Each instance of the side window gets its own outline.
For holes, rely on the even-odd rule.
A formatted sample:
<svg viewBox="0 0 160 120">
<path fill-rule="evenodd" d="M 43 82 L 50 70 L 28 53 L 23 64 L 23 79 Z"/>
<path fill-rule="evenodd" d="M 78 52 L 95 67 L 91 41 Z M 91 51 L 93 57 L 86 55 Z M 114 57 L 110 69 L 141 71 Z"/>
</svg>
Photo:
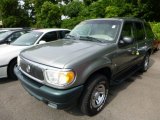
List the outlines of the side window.
<svg viewBox="0 0 160 120">
<path fill-rule="evenodd" d="M 150 23 L 145 23 L 145 25 L 147 36 L 149 39 L 153 39 L 155 36 L 149 24 Z"/>
<path fill-rule="evenodd" d="M 16 32 L 12 34 L 8 39 L 10 41 L 14 41 L 15 40 L 22 35 L 21 32 Z"/>
<path fill-rule="evenodd" d="M 145 39 L 145 33 L 143 24 L 140 22 L 135 22 L 135 40 L 140 41 Z"/>
<path fill-rule="evenodd" d="M 126 37 L 134 37 L 133 34 L 133 23 L 131 22 L 126 22 L 126 24 L 125 22 L 122 30 L 121 37 L 121 38 Z"/>
<path fill-rule="evenodd" d="M 60 39 L 64 38 L 66 34 L 70 32 L 71 31 L 64 30 L 62 31 L 58 31 L 59 37 Z"/>
<path fill-rule="evenodd" d="M 67 34 L 71 32 L 69 30 L 65 30 L 64 33 Z"/>
<path fill-rule="evenodd" d="M 53 41 L 59 39 L 57 37 L 57 33 L 55 32 L 51 32 L 47 33 L 40 39 L 43 40 L 46 42 L 48 42 Z"/>
</svg>

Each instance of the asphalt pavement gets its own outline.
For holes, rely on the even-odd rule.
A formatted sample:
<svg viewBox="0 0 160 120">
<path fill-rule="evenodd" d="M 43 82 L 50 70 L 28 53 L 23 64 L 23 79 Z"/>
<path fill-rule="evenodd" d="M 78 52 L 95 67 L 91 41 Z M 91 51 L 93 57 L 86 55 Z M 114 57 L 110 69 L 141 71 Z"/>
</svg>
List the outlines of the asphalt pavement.
<svg viewBox="0 0 160 120">
<path fill-rule="evenodd" d="M 106 106 L 103 111 L 99 114 L 93 117 L 89 117 L 82 114 L 76 107 L 71 110 L 65 110 L 67 111 L 60 110 L 56 110 L 49 107 L 28 94 L 23 88 L 18 80 L 15 81 L 6 79 L 0 79 L 0 120 L 160 120 L 160 51 L 151 56 L 151 61 L 149 70 L 145 73 L 142 74 L 138 73 L 121 84 L 117 86 L 112 87 L 110 93 L 108 102 Z"/>
</svg>

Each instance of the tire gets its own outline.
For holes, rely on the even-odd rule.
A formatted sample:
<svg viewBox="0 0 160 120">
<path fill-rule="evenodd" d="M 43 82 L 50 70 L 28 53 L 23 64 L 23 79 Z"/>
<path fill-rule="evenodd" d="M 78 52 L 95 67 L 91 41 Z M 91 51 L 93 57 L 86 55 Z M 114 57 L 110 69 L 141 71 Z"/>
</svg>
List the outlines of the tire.
<svg viewBox="0 0 160 120">
<path fill-rule="evenodd" d="M 17 78 L 17 77 L 14 72 L 14 68 L 17 64 L 17 62 L 18 61 L 15 60 L 11 61 L 11 62 L 8 67 L 8 77 L 11 79 L 16 80 Z"/>
<path fill-rule="evenodd" d="M 101 111 L 104 107 L 108 96 L 109 86 L 108 82 L 107 77 L 101 74 L 95 74 L 97 75 L 93 75 L 89 80 L 88 84 L 87 84 L 85 89 L 81 98 L 80 107 L 80 108 L 82 112 L 83 113 L 87 115 L 91 116 L 95 115 Z"/>
<path fill-rule="evenodd" d="M 141 72 L 146 72 L 149 68 L 150 59 L 150 55 L 151 54 L 147 53 L 144 58 L 142 64 Z"/>
</svg>

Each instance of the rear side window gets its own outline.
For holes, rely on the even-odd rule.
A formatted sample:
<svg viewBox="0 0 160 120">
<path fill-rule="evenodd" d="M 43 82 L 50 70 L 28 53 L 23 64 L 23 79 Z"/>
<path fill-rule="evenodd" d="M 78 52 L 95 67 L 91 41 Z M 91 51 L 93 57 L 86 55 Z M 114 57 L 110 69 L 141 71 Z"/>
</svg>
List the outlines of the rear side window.
<svg viewBox="0 0 160 120">
<path fill-rule="evenodd" d="M 147 38 L 152 39 L 155 37 L 153 32 L 149 24 L 150 23 L 145 23 L 146 32 L 147 34 Z"/>
<path fill-rule="evenodd" d="M 145 39 L 145 33 L 143 24 L 140 22 L 136 22 L 134 23 L 135 25 L 135 40 L 140 41 Z"/>
</svg>

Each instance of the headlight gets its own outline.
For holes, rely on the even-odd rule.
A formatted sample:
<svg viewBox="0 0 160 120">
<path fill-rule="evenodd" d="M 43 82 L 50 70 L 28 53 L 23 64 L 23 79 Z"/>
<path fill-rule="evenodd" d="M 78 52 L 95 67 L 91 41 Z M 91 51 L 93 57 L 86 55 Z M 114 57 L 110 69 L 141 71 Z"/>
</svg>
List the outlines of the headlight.
<svg viewBox="0 0 160 120">
<path fill-rule="evenodd" d="M 50 70 L 46 70 L 45 73 L 46 77 L 46 81 L 50 84 L 58 86 L 65 86 L 70 84 L 74 81 L 75 77 L 75 75 L 73 71 L 62 71 Z"/>
</svg>

